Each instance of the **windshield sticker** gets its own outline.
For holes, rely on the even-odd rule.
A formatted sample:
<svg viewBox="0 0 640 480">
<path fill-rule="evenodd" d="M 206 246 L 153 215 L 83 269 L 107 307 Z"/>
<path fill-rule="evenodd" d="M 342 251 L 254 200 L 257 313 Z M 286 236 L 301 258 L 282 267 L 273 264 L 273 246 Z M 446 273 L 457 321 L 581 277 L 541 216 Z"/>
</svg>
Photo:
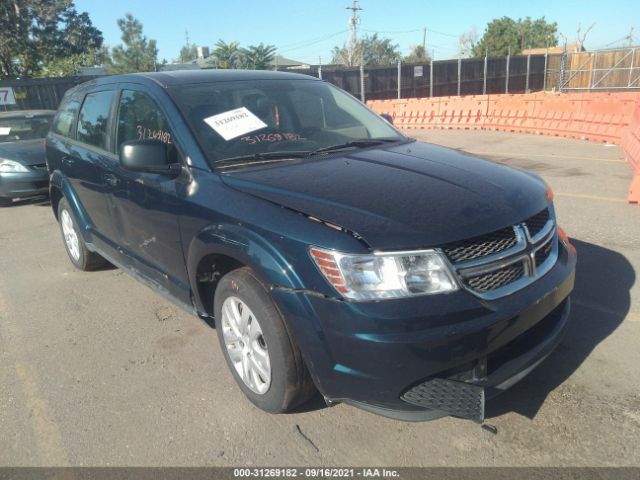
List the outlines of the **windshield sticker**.
<svg viewBox="0 0 640 480">
<path fill-rule="evenodd" d="M 11 128 L 12 127 L 0 127 L 0 135 L 5 136 L 10 134 Z"/>
<path fill-rule="evenodd" d="M 264 122 L 245 107 L 235 109 L 203 119 L 205 122 L 227 141 L 248 133 L 267 127 Z"/>
</svg>

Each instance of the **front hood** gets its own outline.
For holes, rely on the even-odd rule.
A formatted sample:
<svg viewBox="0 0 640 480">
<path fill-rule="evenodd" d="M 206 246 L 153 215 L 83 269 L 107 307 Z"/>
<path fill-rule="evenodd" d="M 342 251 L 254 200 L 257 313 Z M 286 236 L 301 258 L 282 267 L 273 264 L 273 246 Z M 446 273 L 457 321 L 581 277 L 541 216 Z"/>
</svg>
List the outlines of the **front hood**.
<svg viewBox="0 0 640 480">
<path fill-rule="evenodd" d="M 22 164 L 28 166 L 45 164 L 45 158 L 44 139 L 37 139 L 35 140 L 28 140 L 6 143 L 0 143 L 0 158 L 17 161 Z"/>
<path fill-rule="evenodd" d="M 543 209 L 546 203 L 544 183 L 530 174 L 435 145 L 414 142 L 390 147 L 364 150 L 338 157 L 278 163 L 269 167 L 256 167 L 223 174 L 222 179 L 228 186 L 283 206 L 340 226 L 361 236 L 375 250 L 415 249 L 436 246 L 493 231 L 524 220 Z"/>
</svg>

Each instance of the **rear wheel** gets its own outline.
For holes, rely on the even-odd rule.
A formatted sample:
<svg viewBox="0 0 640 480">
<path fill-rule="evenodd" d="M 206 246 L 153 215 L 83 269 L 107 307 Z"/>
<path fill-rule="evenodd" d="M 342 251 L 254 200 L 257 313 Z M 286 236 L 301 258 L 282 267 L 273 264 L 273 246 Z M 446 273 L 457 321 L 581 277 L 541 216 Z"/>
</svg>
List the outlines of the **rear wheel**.
<svg viewBox="0 0 640 480">
<path fill-rule="evenodd" d="M 247 267 L 230 272 L 221 279 L 215 293 L 214 305 L 216 329 L 226 362 L 240 388 L 250 401 L 263 410 L 273 413 L 283 413 L 309 400 L 317 392 L 299 351 L 288 332 L 283 320 L 265 289 Z"/>
<path fill-rule="evenodd" d="M 106 262 L 101 256 L 94 252 L 88 250 L 81 236 L 76 222 L 67 202 L 64 198 L 60 200 L 58 207 L 58 216 L 61 232 L 66 250 L 69 257 L 74 266 L 79 269 L 85 271 L 94 270 L 106 264 Z"/>
</svg>

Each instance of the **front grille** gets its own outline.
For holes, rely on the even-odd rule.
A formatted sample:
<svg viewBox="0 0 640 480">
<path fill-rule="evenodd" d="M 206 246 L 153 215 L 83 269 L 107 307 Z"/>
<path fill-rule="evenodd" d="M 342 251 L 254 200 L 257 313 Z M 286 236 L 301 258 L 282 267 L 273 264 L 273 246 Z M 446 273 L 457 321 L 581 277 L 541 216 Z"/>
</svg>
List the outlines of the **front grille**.
<svg viewBox="0 0 640 480">
<path fill-rule="evenodd" d="M 500 230 L 468 239 L 447 244 L 442 249 L 452 263 L 454 264 L 477 259 L 497 254 L 506 250 L 516 245 L 517 239 L 513 227 L 507 227 Z M 545 209 L 524 221 L 528 229 L 531 237 L 539 233 L 550 219 L 550 213 L 548 208 Z"/>
<path fill-rule="evenodd" d="M 526 220 L 525 223 L 529 231 L 530 236 L 533 237 L 541 231 L 549 220 L 550 218 L 550 213 L 548 208 L 545 208 L 544 210 Z"/>
<path fill-rule="evenodd" d="M 537 268 L 544 263 L 552 252 L 553 242 L 553 238 L 545 244 L 543 247 L 536 251 L 535 256 L 535 262 Z"/>
<path fill-rule="evenodd" d="M 465 281 L 468 286 L 477 291 L 482 292 L 487 292 L 498 289 L 504 286 L 514 282 L 523 277 L 525 272 L 523 262 L 517 262 L 507 266 L 493 271 L 468 278 Z"/>
<path fill-rule="evenodd" d="M 508 249 L 516 245 L 517 241 L 515 233 L 512 227 L 509 227 L 487 234 L 469 239 L 452 243 L 443 247 L 444 252 L 452 263 L 459 263 L 465 261 L 472 260 L 496 254 Z"/>
<path fill-rule="evenodd" d="M 507 287 L 522 278 L 530 278 L 529 284 L 550 269 L 553 262 L 547 262 L 552 256 L 556 256 L 555 237 L 551 230 L 545 232 L 545 228 L 552 220 L 550 208 L 546 208 L 522 222 L 490 233 L 451 243 L 442 247 L 442 251 L 447 257 L 458 274 L 460 280 L 467 289 L 484 298 L 494 299 L 515 290 Z M 519 282 L 519 287 L 524 286 L 527 282 Z"/>
</svg>

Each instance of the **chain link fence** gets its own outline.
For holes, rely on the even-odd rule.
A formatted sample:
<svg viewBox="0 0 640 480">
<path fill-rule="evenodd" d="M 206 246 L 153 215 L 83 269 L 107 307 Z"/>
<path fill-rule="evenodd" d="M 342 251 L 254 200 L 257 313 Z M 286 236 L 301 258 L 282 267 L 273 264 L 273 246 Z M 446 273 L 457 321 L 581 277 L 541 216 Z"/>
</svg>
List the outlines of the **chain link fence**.
<svg viewBox="0 0 640 480">
<path fill-rule="evenodd" d="M 545 86 L 545 72 L 550 56 L 545 55 L 462 59 L 406 64 L 400 62 L 395 65 L 337 68 L 321 67 L 294 71 L 318 77 L 336 85 L 364 101 L 385 99 L 461 95 L 508 93 L 522 93 L 542 90 Z"/>
</svg>

